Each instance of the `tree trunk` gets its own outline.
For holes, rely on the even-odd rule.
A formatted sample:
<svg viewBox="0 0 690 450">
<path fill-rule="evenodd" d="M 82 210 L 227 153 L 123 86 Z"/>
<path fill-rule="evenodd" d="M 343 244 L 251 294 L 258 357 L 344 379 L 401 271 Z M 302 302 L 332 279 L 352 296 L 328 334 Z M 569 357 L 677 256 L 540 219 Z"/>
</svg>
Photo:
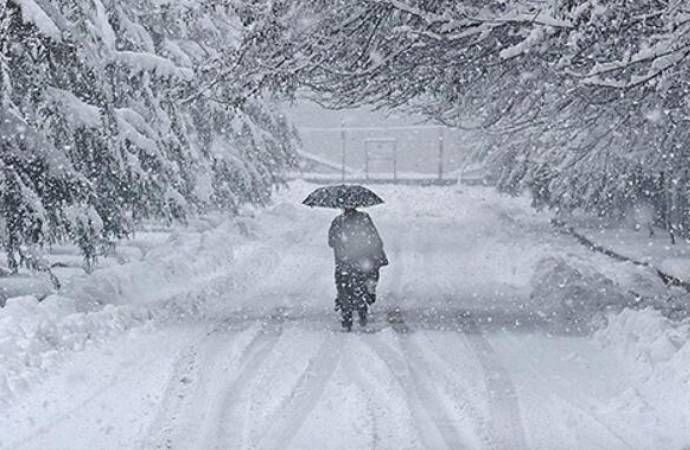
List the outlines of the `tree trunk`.
<svg viewBox="0 0 690 450">
<path fill-rule="evenodd" d="M 671 171 L 667 171 L 665 179 L 664 187 L 666 206 L 666 227 L 669 234 L 671 244 L 676 245 L 676 237 L 678 225 L 678 203 L 677 199 L 678 195 L 677 182 L 676 178 Z"/>
</svg>

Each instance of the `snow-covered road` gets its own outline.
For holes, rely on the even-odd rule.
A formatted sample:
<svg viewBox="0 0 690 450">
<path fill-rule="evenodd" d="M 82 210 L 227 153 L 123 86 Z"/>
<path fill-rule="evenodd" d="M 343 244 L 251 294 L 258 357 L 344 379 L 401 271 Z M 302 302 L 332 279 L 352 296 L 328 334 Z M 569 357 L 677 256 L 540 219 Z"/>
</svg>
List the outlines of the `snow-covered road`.
<svg viewBox="0 0 690 450">
<path fill-rule="evenodd" d="M 487 190 L 384 188 L 381 193 L 388 203 L 371 211 L 388 249 L 391 264 L 382 275 L 379 298 L 370 325 L 353 333 L 341 332 L 333 310 L 332 261 L 324 238 L 332 212 L 303 210 L 295 203 L 310 186 L 298 185 L 246 227 L 252 242 L 239 248 L 227 270 L 242 274 L 243 280 L 231 276 L 211 293 L 206 313 L 192 318 L 148 324 L 69 356 L 54 373 L 19 397 L 0 417 L 0 447 L 26 449 L 169 448 L 173 449 L 300 448 L 640 449 L 681 448 L 690 444 L 690 406 L 668 402 L 684 386 L 662 386 L 653 390 L 629 365 L 619 348 L 561 322 L 552 322 L 537 298 L 530 298 L 530 280 L 540 259 L 555 253 L 587 258 L 517 201 L 492 198 Z"/>
</svg>

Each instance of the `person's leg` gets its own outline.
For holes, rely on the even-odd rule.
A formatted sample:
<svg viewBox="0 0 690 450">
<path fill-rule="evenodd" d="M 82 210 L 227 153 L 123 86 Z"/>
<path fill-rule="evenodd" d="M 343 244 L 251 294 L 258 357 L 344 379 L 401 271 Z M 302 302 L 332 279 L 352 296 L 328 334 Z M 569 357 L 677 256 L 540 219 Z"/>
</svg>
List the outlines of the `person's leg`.
<svg viewBox="0 0 690 450">
<path fill-rule="evenodd" d="M 363 327 L 367 325 L 368 319 L 368 308 L 365 304 L 358 309 L 359 323 L 359 325 Z"/>
<path fill-rule="evenodd" d="M 353 271 L 348 267 L 344 265 L 338 265 L 336 268 L 336 273 L 335 275 L 338 294 L 336 301 L 336 309 L 340 311 L 342 319 L 341 323 L 344 328 L 349 331 L 351 330 L 353 321 L 353 288 L 354 284 L 353 277 Z"/>
<path fill-rule="evenodd" d="M 347 296 L 347 290 L 346 286 L 348 281 L 347 270 L 343 265 L 336 263 L 335 271 L 334 275 L 336 288 L 335 310 L 337 311 L 341 311 L 346 300 Z"/>
<path fill-rule="evenodd" d="M 353 309 L 356 309 L 359 317 L 359 322 L 360 326 L 365 326 L 367 323 L 368 307 L 368 295 L 367 287 L 368 273 L 360 271 L 357 271 L 353 273 L 352 281 L 353 289 L 352 295 L 353 303 Z"/>
<path fill-rule="evenodd" d="M 352 330 L 353 320 L 353 312 L 351 308 L 347 307 L 346 307 L 341 311 L 342 317 L 341 325 L 346 331 L 350 331 Z"/>
<path fill-rule="evenodd" d="M 369 273 L 366 281 L 367 299 L 367 303 L 371 304 L 375 303 L 376 299 L 376 289 L 379 278 L 379 269 L 376 270 Z"/>
</svg>

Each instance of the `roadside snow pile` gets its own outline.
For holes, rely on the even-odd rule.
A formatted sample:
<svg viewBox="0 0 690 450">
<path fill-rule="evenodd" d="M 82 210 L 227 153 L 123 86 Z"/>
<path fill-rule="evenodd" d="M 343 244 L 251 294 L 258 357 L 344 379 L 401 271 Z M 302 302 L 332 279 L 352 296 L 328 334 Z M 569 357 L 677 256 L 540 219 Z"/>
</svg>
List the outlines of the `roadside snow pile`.
<svg viewBox="0 0 690 450">
<path fill-rule="evenodd" d="M 621 287 L 592 267 L 559 257 L 550 256 L 544 258 L 538 263 L 531 281 L 532 287 L 531 300 L 532 306 L 537 308 L 539 316 L 551 321 L 555 325 L 565 327 L 562 331 L 571 332 L 584 332 L 591 331 L 595 325 L 596 319 L 602 317 L 601 313 L 612 309 L 617 310 L 634 302 L 634 297 L 624 291 Z"/>
<path fill-rule="evenodd" d="M 47 274 L 43 273 L 36 274 L 0 277 L 0 308 L 4 306 L 7 300 L 13 297 L 18 297 L 30 292 L 38 298 L 42 299 L 54 292 L 54 288 Z"/>
<path fill-rule="evenodd" d="M 235 244 L 244 239 L 235 223 L 226 222 L 213 229 L 203 232 L 180 230 L 173 232 L 166 243 L 149 251 L 145 259 L 120 266 L 112 266 L 88 276 L 76 279 L 63 288 L 62 295 L 77 299 L 77 308 L 82 311 L 97 309 L 101 305 L 108 304 L 153 303 L 170 298 L 175 295 L 195 288 L 218 276 L 220 271 L 224 274 L 227 267 L 232 261 Z"/>
<path fill-rule="evenodd" d="M 65 352 L 82 350 L 88 343 L 97 342 L 141 324 L 151 317 L 144 308 L 121 308 L 109 305 L 100 310 L 87 313 L 77 313 L 74 299 L 51 295 L 42 302 L 31 296 L 11 298 L 0 316 L 0 406 L 9 402 L 43 373 L 63 358 Z"/>
<path fill-rule="evenodd" d="M 661 312 L 649 308 L 637 311 L 626 309 L 618 313 L 612 314 L 607 317 L 607 325 L 593 334 L 595 338 L 602 346 L 611 346 L 619 349 L 619 356 L 629 364 L 627 368 L 638 374 L 642 378 L 647 379 L 661 365 L 673 365 L 682 372 L 687 385 L 690 381 L 690 321 L 684 321 L 676 323 L 663 316 Z"/>
<path fill-rule="evenodd" d="M 653 439 L 655 434 L 646 430 L 652 430 L 662 424 L 667 429 L 687 429 L 687 425 L 690 421 L 690 389 L 690 321 L 675 322 L 663 316 L 661 312 L 652 309 L 636 310 L 626 309 L 618 313 L 607 316 L 607 325 L 593 335 L 595 340 L 605 351 L 614 351 L 622 365 L 621 370 L 636 381 L 610 404 L 603 412 L 627 420 L 630 415 L 630 423 L 636 416 L 639 423 L 639 439 Z M 690 435 L 684 435 L 674 442 L 666 442 L 662 445 L 652 442 L 639 448 L 686 448 L 690 442 Z"/>
<path fill-rule="evenodd" d="M 187 319 L 215 311 L 227 306 L 219 294 L 226 294 L 244 282 L 235 280 L 243 277 L 232 270 L 234 255 L 241 244 L 250 242 L 235 221 L 225 221 L 208 224 L 199 224 L 174 232 L 166 242 L 148 251 L 144 260 L 122 265 L 109 266 L 94 273 L 73 278 L 57 295 L 50 295 L 40 303 L 35 296 L 8 298 L 6 307 L 0 310 L 0 406 L 8 402 L 62 359 L 67 352 L 80 350 L 90 343 L 101 341 L 135 327 L 155 321 Z"/>
</svg>

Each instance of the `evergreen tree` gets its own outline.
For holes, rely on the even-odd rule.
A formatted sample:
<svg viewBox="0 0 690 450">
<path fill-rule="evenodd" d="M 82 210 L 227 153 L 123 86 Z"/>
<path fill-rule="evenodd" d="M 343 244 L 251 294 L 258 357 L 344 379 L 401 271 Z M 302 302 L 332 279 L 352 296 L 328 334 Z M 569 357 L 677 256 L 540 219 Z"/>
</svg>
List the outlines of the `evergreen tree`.
<svg viewBox="0 0 690 450">
<path fill-rule="evenodd" d="M 293 158 L 295 137 L 271 100 L 264 99 L 265 91 L 247 91 L 238 72 L 224 81 L 225 89 L 232 90 L 240 100 L 230 105 L 206 95 L 207 64 L 218 60 L 227 49 L 237 47 L 245 32 L 235 8 L 208 3 L 95 0 L 88 2 L 73 0 L 1 0 L 0 5 L 0 194 L 2 239 L 14 270 L 19 266 L 23 246 L 47 240 L 71 239 L 81 247 L 88 270 L 103 246 L 130 233 L 135 221 L 143 218 L 178 219 L 216 206 L 235 211 L 242 202 L 265 203 Z"/>
</svg>

